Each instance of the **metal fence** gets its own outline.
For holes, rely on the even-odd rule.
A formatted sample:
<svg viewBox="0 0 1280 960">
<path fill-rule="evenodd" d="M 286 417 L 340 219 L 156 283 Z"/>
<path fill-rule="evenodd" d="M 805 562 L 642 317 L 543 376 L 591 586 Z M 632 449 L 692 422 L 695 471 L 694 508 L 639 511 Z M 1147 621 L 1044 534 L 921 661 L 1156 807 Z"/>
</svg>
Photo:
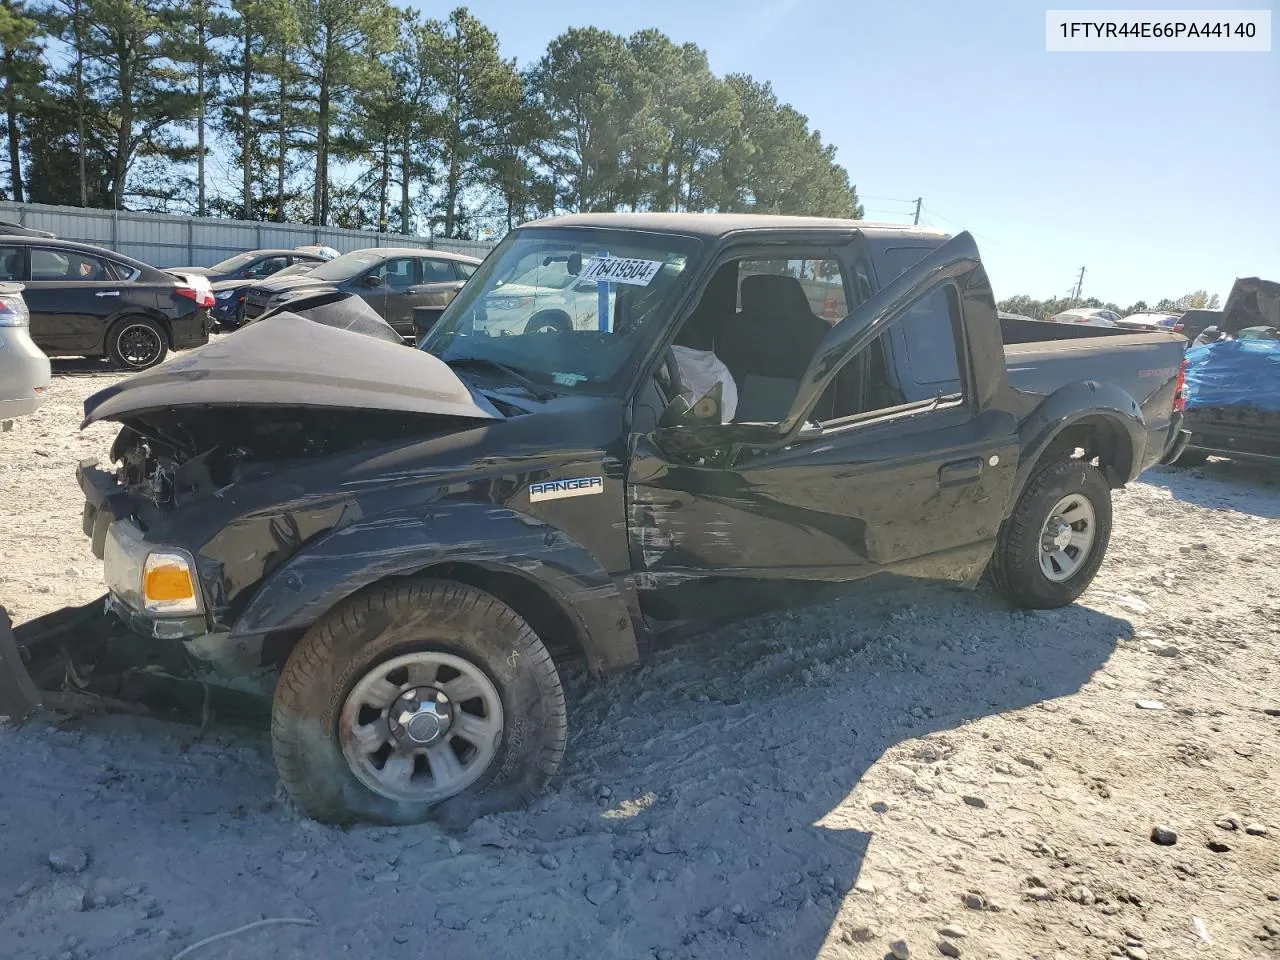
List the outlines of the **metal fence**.
<svg viewBox="0 0 1280 960">
<path fill-rule="evenodd" d="M 54 232 L 59 238 L 95 244 L 161 268 L 180 266 L 210 266 L 232 255 L 249 250 L 323 244 L 344 253 L 368 247 L 408 247 L 443 250 L 483 258 L 495 244 L 483 241 L 432 239 L 397 234 L 282 223 L 191 217 L 0 201 L 0 219 L 15 221 L 31 228 Z"/>
</svg>

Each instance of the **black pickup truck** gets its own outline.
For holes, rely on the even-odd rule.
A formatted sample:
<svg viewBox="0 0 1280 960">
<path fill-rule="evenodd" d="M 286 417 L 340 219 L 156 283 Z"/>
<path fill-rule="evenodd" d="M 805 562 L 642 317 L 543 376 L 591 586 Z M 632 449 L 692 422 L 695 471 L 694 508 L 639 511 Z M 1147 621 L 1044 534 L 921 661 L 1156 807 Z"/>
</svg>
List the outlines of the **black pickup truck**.
<svg viewBox="0 0 1280 960">
<path fill-rule="evenodd" d="M 1095 576 L 1111 536 L 1111 492 L 1177 449 L 1182 337 L 999 318 L 972 236 L 849 221 L 743 215 L 581 215 L 523 226 L 506 236 L 415 350 L 282 314 L 88 399 L 85 422 L 119 421 L 113 472 L 83 464 L 84 527 L 104 561 L 110 608 L 136 632 L 186 652 L 212 678 L 263 676 L 273 694 L 272 736 L 280 776 L 303 811 L 323 820 L 419 821 L 440 805 L 453 811 L 519 803 L 543 789 L 560 762 L 567 730 L 557 659 L 582 656 L 596 676 L 639 662 L 670 629 L 788 601 L 800 582 L 861 591 L 926 579 L 973 587 L 985 573 L 1013 606 L 1044 609 L 1074 602 Z M 721 370 L 711 389 L 691 391 L 687 371 Z M 540 292 L 540 270 L 582 278 Z M 521 277 L 521 298 L 503 293 L 500 281 Z"/>
</svg>

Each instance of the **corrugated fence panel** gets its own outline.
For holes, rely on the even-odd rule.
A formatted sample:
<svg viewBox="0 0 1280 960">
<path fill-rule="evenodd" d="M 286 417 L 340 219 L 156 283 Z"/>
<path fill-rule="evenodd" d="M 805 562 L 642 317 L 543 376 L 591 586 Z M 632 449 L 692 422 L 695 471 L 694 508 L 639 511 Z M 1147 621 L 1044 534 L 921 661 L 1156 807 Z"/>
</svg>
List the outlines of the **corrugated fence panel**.
<svg viewBox="0 0 1280 960">
<path fill-rule="evenodd" d="M 207 266 L 245 250 L 323 244 L 344 253 L 368 247 L 400 246 L 441 250 L 484 258 L 495 244 L 483 241 L 430 239 L 394 234 L 290 224 L 188 217 L 0 201 L 0 219 L 17 222 L 32 228 L 54 232 L 59 238 L 97 244 L 158 267 Z"/>
</svg>

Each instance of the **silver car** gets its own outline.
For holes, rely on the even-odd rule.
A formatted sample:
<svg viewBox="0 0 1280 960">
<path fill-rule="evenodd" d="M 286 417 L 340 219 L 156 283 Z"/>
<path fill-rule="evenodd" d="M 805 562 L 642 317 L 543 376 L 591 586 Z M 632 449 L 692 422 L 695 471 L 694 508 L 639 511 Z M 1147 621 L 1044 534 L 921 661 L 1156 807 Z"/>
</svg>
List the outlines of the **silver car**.
<svg viewBox="0 0 1280 960">
<path fill-rule="evenodd" d="M 18 283 L 0 283 L 0 421 L 30 414 L 39 408 L 47 397 L 51 376 L 50 360 L 31 340 L 29 333 L 29 312 L 22 296 L 23 285 Z"/>
</svg>

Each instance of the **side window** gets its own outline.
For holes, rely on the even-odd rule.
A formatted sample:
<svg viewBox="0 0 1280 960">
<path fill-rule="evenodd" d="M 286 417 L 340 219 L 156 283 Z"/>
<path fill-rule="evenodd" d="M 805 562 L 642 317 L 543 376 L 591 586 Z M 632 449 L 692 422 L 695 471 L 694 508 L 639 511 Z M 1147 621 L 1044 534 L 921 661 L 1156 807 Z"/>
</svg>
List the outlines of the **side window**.
<svg viewBox="0 0 1280 960">
<path fill-rule="evenodd" d="M 113 261 L 106 261 L 107 267 L 113 279 L 128 281 L 135 280 L 140 275 L 141 271 L 136 268 L 132 267 Z"/>
<path fill-rule="evenodd" d="M 9 246 L 10 247 L 0 247 L 0 281 L 23 281 L 23 261 L 21 248 Z"/>
<path fill-rule="evenodd" d="M 282 256 L 267 258 L 257 262 L 246 270 L 246 277 L 259 279 L 270 276 L 287 266 L 288 258 Z"/>
<path fill-rule="evenodd" d="M 374 273 L 383 280 L 386 287 L 392 290 L 402 290 L 414 285 L 414 260 L 407 258 L 389 260 L 382 264 Z"/>
<path fill-rule="evenodd" d="M 956 335 L 959 328 L 959 312 L 953 288 L 946 284 L 922 300 L 900 321 L 902 342 L 905 350 L 906 381 L 903 385 L 907 402 L 959 393 L 961 379 Z"/>
<path fill-rule="evenodd" d="M 435 259 L 421 259 L 423 284 L 451 282 L 456 279 L 452 262 Z"/>
<path fill-rule="evenodd" d="M 962 393 L 962 388 L 956 332 L 959 328 L 959 306 L 952 287 L 944 286 L 921 300 L 890 330 L 880 336 L 846 364 L 835 380 L 836 399 L 830 420 L 890 409 L 912 403 Z"/>
<path fill-rule="evenodd" d="M 747 308 L 743 298 L 744 287 L 748 292 L 748 300 L 752 297 L 751 290 L 763 290 L 767 285 L 780 290 L 780 281 L 755 281 L 748 279 L 754 276 L 788 277 L 796 281 L 808 302 L 810 312 L 831 322 L 841 319 L 848 313 L 848 300 L 839 262 L 833 259 L 772 259 L 768 260 L 739 260 L 737 308 L 741 311 Z"/>
<path fill-rule="evenodd" d="M 105 262 L 97 257 L 70 250 L 58 250 L 46 248 L 31 248 L 31 281 L 56 281 L 89 282 L 114 279 L 114 275 L 108 269 Z"/>
<path fill-rule="evenodd" d="M 776 422 L 787 415 L 806 369 L 831 327 L 848 313 L 850 298 L 840 261 L 819 256 L 808 258 L 743 258 L 720 266 L 674 340 L 675 354 L 687 390 L 695 396 L 704 395 L 717 383 L 721 383 L 725 418 L 742 422 Z"/>
<path fill-rule="evenodd" d="M 467 280 L 476 272 L 476 265 L 460 262 L 454 262 L 453 266 L 458 280 Z"/>
</svg>

